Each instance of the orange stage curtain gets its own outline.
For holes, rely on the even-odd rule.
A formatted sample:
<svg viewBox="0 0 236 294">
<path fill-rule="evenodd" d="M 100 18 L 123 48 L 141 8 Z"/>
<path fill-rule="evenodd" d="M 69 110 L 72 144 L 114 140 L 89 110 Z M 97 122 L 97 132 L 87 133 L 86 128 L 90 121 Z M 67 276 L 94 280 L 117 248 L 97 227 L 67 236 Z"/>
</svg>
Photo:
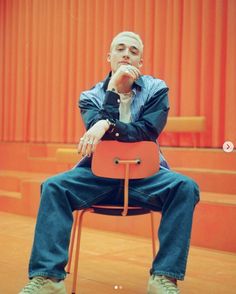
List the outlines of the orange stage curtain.
<svg viewBox="0 0 236 294">
<path fill-rule="evenodd" d="M 86 0 L 0 0 L 0 141 L 51 142 L 72 143 L 77 141 L 83 130 L 77 106 L 77 101 L 81 91 L 89 88 L 98 81 L 104 78 L 109 69 L 106 57 L 112 37 L 121 30 L 131 30 L 140 34 L 145 43 L 144 62 L 143 73 L 150 74 L 164 79 L 170 88 L 171 115 L 200 115 L 206 117 L 207 130 L 198 137 L 198 146 L 220 147 L 226 139 L 236 143 L 236 99 L 235 94 L 236 72 L 236 40 L 235 36 L 236 20 L 236 0 Z M 171 141 L 178 145 L 188 145 L 188 136 L 183 134 L 176 136 L 162 136 L 161 143 L 165 145 Z"/>
</svg>

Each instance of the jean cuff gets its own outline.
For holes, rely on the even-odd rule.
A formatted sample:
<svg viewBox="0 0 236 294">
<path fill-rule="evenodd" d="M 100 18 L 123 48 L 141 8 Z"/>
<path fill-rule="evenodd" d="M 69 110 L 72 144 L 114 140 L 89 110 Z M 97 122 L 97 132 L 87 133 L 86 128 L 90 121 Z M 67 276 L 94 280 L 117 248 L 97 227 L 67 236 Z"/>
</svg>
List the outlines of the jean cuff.
<svg viewBox="0 0 236 294">
<path fill-rule="evenodd" d="M 32 272 L 30 273 L 29 274 L 29 279 L 31 279 L 38 276 L 45 277 L 54 278 L 60 280 L 64 280 L 66 278 L 66 274 L 60 274 L 49 272 Z"/>
<path fill-rule="evenodd" d="M 177 274 L 172 272 L 164 271 L 154 271 L 150 270 L 150 273 L 151 275 L 164 276 L 172 278 L 179 280 L 184 280 L 184 274 Z"/>
</svg>

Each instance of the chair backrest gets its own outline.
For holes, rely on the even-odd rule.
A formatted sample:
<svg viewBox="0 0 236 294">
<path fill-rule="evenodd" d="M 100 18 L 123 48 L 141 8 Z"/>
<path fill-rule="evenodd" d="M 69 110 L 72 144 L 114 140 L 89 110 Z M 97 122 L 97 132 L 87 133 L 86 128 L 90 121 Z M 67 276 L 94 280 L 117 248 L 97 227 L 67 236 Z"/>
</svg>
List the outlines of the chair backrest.
<svg viewBox="0 0 236 294">
<path fill-rule="evenodd" d="M 98 176 L 112 178 L 116 178 L 121 179 L 125 177 L 124 172 L 124 168 L 123 164 L 117 164 L 123 161 L 130 160 L 137 161 L 133 164 L 130 164 L 129 171 L 129 179 L 133 179 L 144 178 L 152 175 L 159 171 L 159 156 L 158 147 L 156 143 L 151 141 L 131 142 L 133 143 L 126 142 L 110 141 L 101 141 L 98 145 L 93 155 L 92 164 L 92 170 L 94 174 Z"/>
</svg>

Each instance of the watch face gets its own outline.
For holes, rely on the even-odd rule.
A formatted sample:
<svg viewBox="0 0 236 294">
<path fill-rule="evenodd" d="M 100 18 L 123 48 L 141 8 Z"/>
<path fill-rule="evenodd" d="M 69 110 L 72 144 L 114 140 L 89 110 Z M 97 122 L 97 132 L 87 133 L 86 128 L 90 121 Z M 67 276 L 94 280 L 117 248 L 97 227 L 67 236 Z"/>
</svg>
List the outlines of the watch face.
<svg viewBox="0 0 236 294">
<path fill-rule="evenodd" d="M 110 128 L 111 124 L 111 123 L 109 119 L 106 119 L 107 122 Z"/>
<path fill-rule="evenodd" d="M 116 120 L 111 118 L 110 120 L 109 118 L 110 123 L 113 125 L 117 124 L 116 123 Z"/>
<path fill-rule="evenodd" d="M 111 119 L 106 119 L 106 120 L 109 125 L 109 129 L 108 130 L 111 134 L 114 130 L 115 126 L 115 120 Z"/>
</svg>

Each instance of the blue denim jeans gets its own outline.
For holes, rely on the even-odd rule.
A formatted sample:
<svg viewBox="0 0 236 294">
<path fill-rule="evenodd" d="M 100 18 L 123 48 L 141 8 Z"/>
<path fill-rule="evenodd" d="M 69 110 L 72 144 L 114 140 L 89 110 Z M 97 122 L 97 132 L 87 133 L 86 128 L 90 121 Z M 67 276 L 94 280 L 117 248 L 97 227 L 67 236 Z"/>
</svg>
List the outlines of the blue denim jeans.
<svg viewBox="0 0 236 294">
<path fill-rule="evenodd" d="M 47 276 L 62 279 L 66 278 L 66 273 L 64 269 L 68 260 L 68 250 L 73 219 L 72 211 L 87 208 L 94 204 L 108 203 L 109 204 L 118 204 L 122 203 L 123 193 L 123 180 L 98 177 L 94 176 L 89 167 L 77 167 L 66 172 L 59 174 L 48 179 L 42 184 L 41 195 L 41 199 L 35 231 L 34 241 L 29 266 L 29 277 L 40 276 Z M 129 204 L 134 205 L 142 205 L 157 211 L 161 211 L 162 215 L 158 233 L 159 241 L 159 250 L 153 262 L 151 270 L 151 274 L 166 275 L 180 280 L 184 279 L 189 248 L 194 207 L 199 200 L 199 192 L 197 184 L 189 178 L 162 167 L 156 175 L 143 179 L 130 180 Z"/>
</svg>

